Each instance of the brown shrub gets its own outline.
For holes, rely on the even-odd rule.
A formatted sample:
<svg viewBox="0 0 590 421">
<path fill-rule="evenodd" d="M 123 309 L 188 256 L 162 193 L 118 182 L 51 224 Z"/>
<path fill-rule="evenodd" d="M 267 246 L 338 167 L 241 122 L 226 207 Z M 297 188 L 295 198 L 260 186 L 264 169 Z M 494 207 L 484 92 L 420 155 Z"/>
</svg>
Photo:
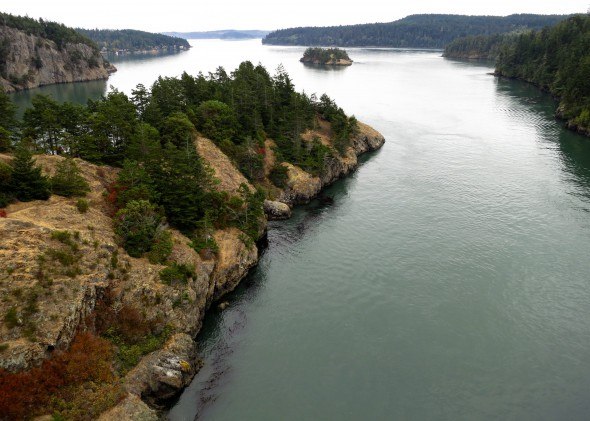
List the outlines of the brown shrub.
<svg viewBox="0 0 590 421">
<path fill-rule="evenodd" d="M 76 409 L 75 405 L 68 404 L 76 400 L 80 392 L 87 389 L 89 384 L 110 391 L 107 395 L 111 397 L 114 405 L 123 395 L 112 367 L 112 362 L 114 354 L 113 347 L 109 341 L 95 336 L 89 333 L 79 333 L 75 338 L 68 351 L 56 351 L 52 358 L 43 362 L 40 366 L 25 372 L 13 373 L 0 369 L 0 412 L 2 419 L 27 419 L 37 415 L 48 413 L 60 412 L 61 406 L 66 407 L 72 410 Z M 84 417 L 74 416 L 73 419 L 87 419 Z M 86 408 L 83 412 L 94 412 Z M 85 402 L 90 408 L 92 403 Z"/>
</svg>

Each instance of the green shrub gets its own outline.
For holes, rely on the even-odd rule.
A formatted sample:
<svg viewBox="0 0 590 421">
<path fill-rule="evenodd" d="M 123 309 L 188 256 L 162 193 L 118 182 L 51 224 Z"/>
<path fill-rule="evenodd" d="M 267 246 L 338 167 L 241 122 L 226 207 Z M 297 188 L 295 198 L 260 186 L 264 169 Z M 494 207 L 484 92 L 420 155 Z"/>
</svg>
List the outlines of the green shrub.
<svg viewBox="0 0 590 421">
<path fill-rule="evenodd" d="M 190 247 L 194 249 L 197 253 L 201 253 L 203 251 L 207 250 L 213 253 L 217 253 L 219 251 L 219 247 L 213 236 L 209 235 L 205 236 L 195 236 L 189 244 Z"/>
<path fill-rule="evenodd" d="M 4 317 L 4 321 L 6 325 L 9 329 L 11 329 L 19 325 L 19 321 L 16 307 L 11 307 L 7 312 Z"/>
<path fill-rule="evenodd" d="M 62 231 L 56 230 L 51 233 L 51 238 L 65 244 L 70 244 L 72 241 L 72 236 L 70 232 L 68 231 Z"/>
<path fill-rule="evenodd" d="M 148 254 L 148 258 L 151 263 L 156 264 L 162 264 L 166 262 L 172 251 L 173 247 L 173 243 L 172 236 L 170 232 L 166 230 L 158 230 L 155 235 L 153 241 L 151 248 Z"/>
<path fill-rule="evenodd" d="M 152 204 L 145 200 L 129 201 L 126 207 L 117 212 L 115 219 L 115 231 L 121 238 L 123 242 L 123 246 L 130 256 L 135 257 L 140 257 L 151 249 L 153 241 L 159 226 L 165 222 L 163 218 Z"/>
<path fill-rule="evenodd" d="M 276 186 L 280 188 L 284 188 L 288 179 L 288 168 L 282 164 L 278 164 L 280 165 L 275 165 L 272 169 L 269 174 L 269 178 L 272 183 Z"/>
<path fill-rule="evenodd" d="M 51 248 L 46 251 L 46 255 L 52 260 L 57 261 L 64 266 L 69 266 L 73 265 L 78 261 L 78 257 L 75 254 L 68 250 L 60 250 Z"/>
<path fill-rule="evenodd" d="M 85 213 L 88 211 L 89 207 L 89 202 L 85 199 L 80 198 L 80 199 L 77 200 L 76 205 L 77 208 L 80 213 Z"/>
<path fill-rule="evenodd" d="M 5 152 L 10 151 L 12 147 L 12 143 L 10 137 L 10 132 L 3 127 L 0 126 L 0 152 Z"/>
<path fill-rule="evenodd" d="M 160 271 L 160 278 L 163 283 L 167 285 L 178 284 L 186 284 L 190 278 L 195 278 L 195 269 L 193 265 L 179 264 L 175 262 L 169 266 L 165 268 Z"/>
<path fill-rule="evenodd" d="M 50 196 L 49 182 L 47 177 L 43 176 L 39 167 L 35 165 L 35 161 L 31 153 L 26 146 L 21 144 L 16 149 L 12 163 L 12 172 L 8 189 L 19 201 L 43 200 L 47 200 Z"/>
<path fill-rule="evenodd" d="M 66 159 L 58 163 L 56 167 L 56 173 L 50 180 L 53 193 L 64 197 L 85 196 L 90 190 L 89 184 L 80 173 L 80 170 L 75 161 L 71 158 L 66 158 Z"/>
<path fill-rule="evenodd" d="M 117 346 L 117 358 L 120 373 L 124 374 L 137 365 L 143 356 L 162 348 L 172 332 L 169 327 L 165 327 L 160 333 L 150 333 L 136 340 L 130 340 L 119 334 L 114 334 L 108 331 L 105 336 Z"/>
</svg>

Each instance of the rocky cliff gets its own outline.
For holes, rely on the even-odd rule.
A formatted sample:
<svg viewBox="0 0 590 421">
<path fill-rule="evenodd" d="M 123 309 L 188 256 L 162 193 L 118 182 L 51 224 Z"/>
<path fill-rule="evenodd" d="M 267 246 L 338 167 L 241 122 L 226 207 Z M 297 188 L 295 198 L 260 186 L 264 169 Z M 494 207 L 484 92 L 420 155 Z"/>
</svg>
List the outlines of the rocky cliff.
<svg viewBox="0 0 590 421">
<path fill-rule="evenodd" d="M 86 213 L 79 213 L 75 200 L 52 195 L 51 200 L 12 204 L 6 210 L 7 218 L 0 218 L 0 313 L 5 315 L 12 310 L 17 319 L 13 325 L 0 324 L 0 367 L 15 371 L 27 369 L 51 355 L 54 350 L 67 348 L 78 330 L 94 330 L 93 314 L 98 304 L 108 296 L 115 300 L 111 307 L 140 309 L 143 318 L 170 326 L 174 333 L 162 349 L 145 357 L 125 378 L 125 387 L 129 393 L 155 405 L 176 394 L 194 376 L 196 346 L 192 338 L 199 331 L 205 312 L 217 298 L 234 289 L 258 259 L 258 251 L 255 246 L 246 246 L 241 239 L 242 233 L 233 227 L 213 234 L 220 249 L 216 255 L 202 257 L 188 246 L 190 239 L 173 230 L 174 247 L 171 257 L 172 261 L 193 265 L 196 273 L 185 285 L 166 285 L 160 280 L 159 273 L 163 266 L 151 263 L 145 258 L 131 258 L 117 243 L 109 210 L 104 198 L 107 186 L 116 179 L 117 170 L 76 160 L 92 189 L 87 198 L 91 206 Z M 71 233 L 76 246 L 75 263 L 67 267 L 51 258 L 66 248 L 54 235 L 64 231 Z M 35 158 L 46 174 L 52 174 L 61 157 L 40 155 Z M 139 400 L 129 396 L 120 405 L 132 406 L 140 413 L 153 413 Z M 0 155 L 1 161 L 10 162 L 10 156 Z M 241 174 L 235 170 L 230 176 L 238 178 Z"/>
<path fill-rule="evenodd" d="M 343 155 L 336 153 L 327 159 L 324 170 L 317 177 L 290 163 L 283 163 L 288 169 L 288 179 L 285 187 L 277 196 L 276 201 L 284 203 L 290 206 L 307 203 L 316 196 L 327 186 L 356 169 L 358 165 L 358 155 L 379 149 L 385 142 L 384 136 L 369 126 L 359 122 L 358 132 L 352 137 L 350 145 Z M 321 122 L 316 130 L 308 130 L 303 136 L 304 141 L 310 141 L 315 137 L 320 138 L 323 144 L 333 149 L 331 127 L 325 122 Z"/>
<path fill-rule="evenodd" d="M 6 210 L 7 217 L 0 219 L 0 311 L 4 316 L 12 311 L 15 321 L 0 324 L 0 367 L 15 371 L 27 369 L 48 357 L 57 349 L 67 349 L 78 330 L 95 330 L 98 310 L 130 308 L 139 310 L 144 321 L 169 326 L 171 333 L 162 348 L 145 356 L 126 375 L 123 382 L 127 395 L 119 404 L 102 415 L 101 420 L 158 419 L 154 408 L 163 407 L 189 383 L 199 367 L 194 338 L 200 329 L 205 312 L 215 302 L 234 289 L 257 262 L 259 254 L 257 246 L 244 244 L 242 231 L 232 228 L 215 231 L 214 237 L 219 249 L 216 254 L 202 256 L 189 246 L 190 239 L 172 229 L 173 242 L 172 261 L 194 267 L 194 275 L 185 282 L 169 285 L 162 282 L 159 275 L 164 266 L 150 263 L 146 258 L 131 258 L 119 244 L 113 229 L 112 212 L 105 198 L 108 186 L 116 179 L 118 170 L 77 160 L 83 175 L 92 188 L 87 198 L 90 205 L 86 214 L 76 208 L 76 199 L 52 196 L 50 200 L 11 204 Z M 357 167 L 357 155 L 380 148 L 384 142 L 383 136 L 362 122 L 343 156 L 333 153 L 320 176 L 314 176 L 289 163 L 288 178 L 285 189 L 273 189 L 276 201 L 271 208 L 290 213 L 290 206 L 309 201 L 325 187 Z M 236 195 L 240 185 L 249 183 L 223 152 L 209 139 L 198 137 L 195 141 L 199 153 L 218 180 L 214 188 Z M 319 122 L 317 129 L 306 132 L 303 137 L 305 142 L 318 137 L 327 146 L 333 149 L 331 127 L 325 122 Z M 38 163 L 46 174 L 52 174 L 62 156 L 36 156 Z M 266 140 L 265 175 L 276 161 L 272 148 L 273 140 Z M 59 259 L 60 253 L 70 252 L 74 260 L 66 264 Z M 58 234 L 68 231 L 72 236 L 65 245 Z M 9 162 L 11 157 L 0 154 L 0 160 Z"/>
<path fill-rule="evenodd" d="M 110 73 L 116 70 L 112 65 L 105 61 L 98 50 L 89 45 L 81 43 L 69 43 L 60 48 L 56 43 L 48 39 L 28 34 L 23 31 L 10 27 L 0 25 L 0 38 L 2 62 L 0 68 L 0 84 L 6 92 L 11 92 L 51 84 L 106 79 Z"/>
</svg>

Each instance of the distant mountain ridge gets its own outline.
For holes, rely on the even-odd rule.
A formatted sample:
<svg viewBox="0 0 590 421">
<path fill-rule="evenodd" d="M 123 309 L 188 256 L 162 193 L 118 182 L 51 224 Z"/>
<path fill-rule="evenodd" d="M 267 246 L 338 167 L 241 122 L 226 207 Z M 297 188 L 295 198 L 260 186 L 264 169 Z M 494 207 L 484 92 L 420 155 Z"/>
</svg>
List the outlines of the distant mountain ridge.
<svg viewBox="0 0 590 421">
<path fill-rule="evenodd" d="M 540 29 L 547 26 L 552 26 L 570 16 L 568 15 L 549 15 L 517 14 L 504 17 L 498 16 L 477 16 L 430 14 L 423 14 L 409 16 L 393 22 L 324 27 L 304 27 L 283 29 L 272 32 L 263 39 L 263 44 L 280 45 L 360 47 L 432 48 L 441 49 L 456 38 L 474 35 L 487 35 L 511 32 L 519 30 Z"/>
<path fill-rule="evenodd" d="M 164 32 L 161 34 L 187 39 L 250 39 L 263 38 L 268 35 L 271 31 L 259 30 L 236 30 L 231 29 L 227 30 L 204 31 L 188 32 Z"/>
</svg>

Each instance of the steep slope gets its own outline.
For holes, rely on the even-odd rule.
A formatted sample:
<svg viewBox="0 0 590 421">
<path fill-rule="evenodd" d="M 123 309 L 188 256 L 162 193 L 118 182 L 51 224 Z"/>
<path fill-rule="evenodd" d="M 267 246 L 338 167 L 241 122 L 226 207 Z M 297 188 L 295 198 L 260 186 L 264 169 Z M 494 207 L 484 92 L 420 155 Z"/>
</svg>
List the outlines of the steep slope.
<svg viewBox="0 0 590 421">
<path fill-rule="evenodd" d="M 18 21 L 14 22 L 9 18 L 6 25 L 0 24 L 0 85 L 8 92 L 32 88 L 44 85 L 60 83 L 105 79 L 116 69 L 103 59 L 97 47 L 90 40 L 80 35 L 71 37 L 67 28 L 63 27 L 67 35 L 50 38 L 36 26 L 32 29 L 19 28 Z M 43 25 L 31 19 L 10 17 L 14 19 L 28 19 L 38 25 Z"/>
<path fill-rule="evenodd" d="M 164 283 L 160 276 L 163 265 L 150 263 L 148 258 L 131 258 L 120 245 L 113 227 L 113 210 L 107 196 L 119 170 L 112 167 L 95 165 L 75 159 L 91 189 L 87 197 L 90 206 L 85 214 L 76 207 L 76 199 L 53 196 L 47 201 L 17 202 L 6 208 L 6 216 L 0 219 L 0 309 L 5 321 L 0 326 L 0 367 L 12 371 L 22 371 L 37 365 L 59 350 L 67 350 L 79 331 L 105 332 L 105 323 L 118 323 L 131 315 L 132 326 L 162 326 L 166 334 L 158 349 L 147 354 L 121 373 L 125 398 L 101 416 L 102 420 L 139 419 L 158 419 L 153 408 L 162 408 L 189 383 L 199 367 L 194 338 L 200 329 L 205 312 L 217 301 L 235 288 L 257 262 L 259 253 L 256 245 L 244 241 L 245 235 L 235 227 L 213 231 L 217 253 L 198 253 L 189 246 L 190 239 L 172 228 L 173 248 L 169 260 L 195 269 L 185 282 Z M 305 143 L 317 138 L 334 152 L 319 175 L 315 176 L 296 166 L 288 164 L 288 178 L 284 189 L 273 187 L 272 194 L 286 208 L 312 199 L 322 188 L 356 168 L 358 155 L 379 148 L 385 140 L 378 132 L 361 123 L 344 154 L 339 156 L 334 149 L 332 128 L 327 121 L 318 121 L 316 129 L 305 132 L 302 137 Z M 199 154 L 217 180 L 212 188 L 238 196 L 242 184 L 250 185 L 231 160 L 211 140 L 198 135 L 194 139 Z M 36 159 L 46 175 L 54 174 L 57 163 L 65 158 L 39 154 Z M 266 139 L 265 175 L 276 163 L 271 140 Z M 0 154 L 0 160 L 9 164 L 12 156 Z M 270 187 L 272 183 L 267 179 L 263 182 Z"/>
</svg>

